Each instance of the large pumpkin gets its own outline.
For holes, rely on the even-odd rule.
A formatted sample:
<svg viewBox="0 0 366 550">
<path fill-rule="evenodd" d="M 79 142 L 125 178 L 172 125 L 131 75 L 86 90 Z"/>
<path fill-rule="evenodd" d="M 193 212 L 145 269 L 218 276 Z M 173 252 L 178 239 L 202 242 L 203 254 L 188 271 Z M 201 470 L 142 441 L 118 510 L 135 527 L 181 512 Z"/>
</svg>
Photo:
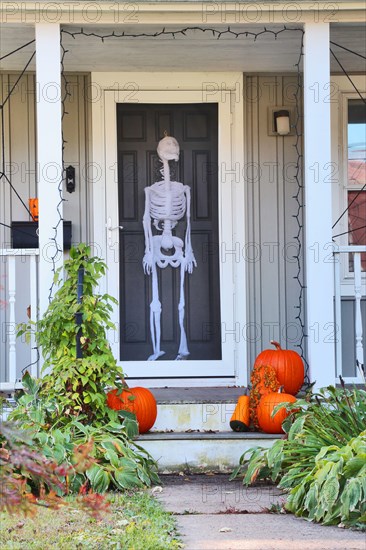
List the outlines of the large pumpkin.
<svg viewBox="0 0 366 550">
<path fill-rule="evenodd" d="M 248 431 L 250 426 L 250 399 L 248 395 L 244 395 L 239 397 L 238 402 L 236 406 L 233 414 L 230 420 L 230 426 L 232 430 L 240 432 L 244 431 Z"/>
<path fill-rule="evenodd" d="M 284 393 L 276 393 L 272 392 L 262 397 L 257 408 L 257 415 L 260 428 L 267 433 L 283 433 L 282 424 L 285 419 L 290 413 L 284 408 L 280 409 L 273 417 L 271 416 L 273 411 L 276 406 L 282 403 L 291 403 L 296 402 L 296 398 L 293 395 Z"/>
<path fill-rule="evenodd" d="M 274 350 L 271 349 L 265 350 L 257 356 L 254 366 L 269 365 L 275 369 L 276 374 L 279 384 L 284 387 L 284 391 L 289 394 L 296 395 L 304 383 L 304 364 L 299 354 L 292 350 L 286 350 L 282 349 L 279 343 L 275 341 L 271 341 L 271 344 L 275 346 Z"/>
<path fill-rule="evenodd" d="M 132 388 L 124 388 L 120 394 L 120 390 L 114 389 L 107 394 L 107 404 L 111 409 L 118 410 L 127 410 L 133 412 L 136 416 L 139 427 L 139 433 L 145 433 L 154 425 L 157 415 L 157 408 L 156 401 L 152 393 L 148 389 L 141 387 L 136 387 Z"/>
</svg>

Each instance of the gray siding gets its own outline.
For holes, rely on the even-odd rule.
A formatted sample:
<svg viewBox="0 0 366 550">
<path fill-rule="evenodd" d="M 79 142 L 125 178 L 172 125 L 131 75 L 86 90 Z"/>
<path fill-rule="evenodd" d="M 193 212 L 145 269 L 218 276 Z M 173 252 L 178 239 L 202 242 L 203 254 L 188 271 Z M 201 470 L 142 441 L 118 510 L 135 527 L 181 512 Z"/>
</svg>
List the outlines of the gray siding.
<svg viewBox="0 0 366 550">
<path fill-rule="evenodd" d="M 268 134 L 268 108 L 278 106 L 294 105 L 293 92 L 296 86 L 296 77 L 248 76 L 246 80 L 246 123 L 245 132 L 246 154 L 246 179 L 247 245 L 252 252 L 247 260 L 248 280 L 248 318 L 251 325 L 246 332 L 248 341 L 250 367 L 252 367 L 256 356 L 261 350 L 268 348 L 271 339 L 279 340 L 283 347 L 298 350 L 297 346 L 301 335 L 301 328 L 297 320 L 300 286 L 294 278 L 297 273 L 297 264 L 293 257 L 297 249 L 295 238 L 298 230 L 298 225 L 294 216 L 297 212 L 297 203 L 293 197 L 297 191 L 297 185 L 295 179 L 295 166 L 297 155 L 294 147 L 296 140 L 296 136 L 277 137 Z M 300 223 L 303 217 L 300 211 Z"/>
</svg>

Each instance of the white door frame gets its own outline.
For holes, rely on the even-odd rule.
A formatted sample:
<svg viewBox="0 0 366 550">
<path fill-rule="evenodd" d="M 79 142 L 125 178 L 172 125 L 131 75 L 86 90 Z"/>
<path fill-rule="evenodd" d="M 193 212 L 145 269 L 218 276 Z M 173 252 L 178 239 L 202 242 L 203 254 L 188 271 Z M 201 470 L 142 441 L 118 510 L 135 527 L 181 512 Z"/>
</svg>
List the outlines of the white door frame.
<svg viewBox="0 0 366 550">
<path fill-rule="evenodd" d="M 94 241 L 97 250 L 106 260 L 109 269 L 104 290 L 114 296 L 119 296 L 119 264 L 118 260 L 119 240 L 117 157 L 117 103 L 166 104 L 217 103 L 219 112 L 218 131 L 219 178 L 218 185 L 219 199 L 220 283 L 222 359 L 207 361 L 179 361 L 179 368 L 183 378 L 170 378 L 177 365 L 177 361 L 149 361 L 120 362 L 127 376 L 145 379 L 137 381 L 139 385 L 156 386 L 242 385 L 247 383 L 247 357 L 245 337 L 246 320 L 245 269 L 243 254 L 245 238 L 243 165 L 243 77 L 241 73 L 175 73 L 173 79 L 170 73 L 116 73 L 92 73 L 92 91 L 99 94 L 98 100 L 92 102 L 93 148 L 93 165 L 98 166 L 101 177 L 92 183 L 93 198 Z M 119 332 L 110 338 L 115 357 L 119 358 Z M 113 313 L 113 321 L 119 326 L 118 306 Z M 198 372 L 204 373 L 201 378 L 195 378 Z M 111 229 L 106 231 L 106 223 Z"/>
</svg>

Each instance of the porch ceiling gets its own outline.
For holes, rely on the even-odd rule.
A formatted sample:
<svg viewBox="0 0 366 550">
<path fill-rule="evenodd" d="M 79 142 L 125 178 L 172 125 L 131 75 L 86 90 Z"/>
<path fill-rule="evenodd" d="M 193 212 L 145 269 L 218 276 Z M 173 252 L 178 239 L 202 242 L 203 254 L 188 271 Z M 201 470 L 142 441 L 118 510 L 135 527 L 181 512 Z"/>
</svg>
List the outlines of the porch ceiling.
<svg viewBox="0 0 366 550">
<path fill-rule="evenodd" d="M 175 40 L 169 37 L 108 39 L 103 43 L 97 38 L 79 36 L 75 39 L 64 34 L 64 46 L 69 51 L 65 60 L 65 70 L 78 72 L 103 71 L 218 71 L 269 72 L 273 73 L 294 71 L 300 48 L 300 32 L 284 32 L 275 40 L 271 34 L 264 34 L 254 42 L 253 37 L 241 37 L 237 39 L 231 36 L 223 36 L 219 41 L 209 33 L 204 34 L 200 31 L 188 31 L 186 37 L 177 36 Z M 366 27 L 359 24 L 331 24 L 331 40 L 366 56 Z M 34 39 L 34 25 L 0 24 L 0 51 L 2 56 Z M 162 26 L 95 26 L 91 25 L 84 29 L 102 36 L 114 31 L 129 34 L 160 32 Z M 13 70 L 18 71 L 23 69 L 34 49 L 34 44 L 0 61 L 0 70 L 5 71 Z M 365 60 L 335 46 L 334 50 L 343 66 L 350 72 L 365 72 Z M 331 57 L 331 71 L 338 74 L 341 70 L 335 60 Z M 264 26 L 246 26 L 245 31 L 260 32 Z M 282 25 L 267 25 L 267 29 L 277 31 L 281 29 Z M 80 30 L 80 26 L 65 26 L 71 32 Z M 232 30 L 243 31 L 243 26 L 231 26 Z M 166 30 L 177 30 L 182 27 L 166 27 Z M 29 66 L 29 70 L 35 70 L 34 60 Z M 220 26 L 223 30 L 228 27 Z"/>
</svg>

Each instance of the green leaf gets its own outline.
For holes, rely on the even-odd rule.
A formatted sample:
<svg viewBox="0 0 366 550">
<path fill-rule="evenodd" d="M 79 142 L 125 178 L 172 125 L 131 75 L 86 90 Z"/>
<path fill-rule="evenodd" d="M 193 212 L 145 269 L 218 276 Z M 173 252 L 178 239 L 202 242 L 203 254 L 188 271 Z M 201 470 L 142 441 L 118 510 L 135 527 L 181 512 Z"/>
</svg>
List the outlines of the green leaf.
<svg viewBox="0 0 366 550">
<path fill-rule="evenodd" d="M 315 511 L 319 508 L 318 493 L 318 488 L 316 484 L 312 483 L 307 493 L 304 503 L 304 507 L 309 513 L 309 519 L 313 519 L 315 514 Z"/>
<path fill-rule="evenodd" d="M 307 417 L 303 415 L 296 418 L 290 429 L 288 433 L 288 440 L 290 441 L 295 439 L 303 430 L 304 425 L 306 418 Z"/>
<path fill-rule="evenodd" d="M 333 466 L 332 462 L 324 462 L 323 466 L 321 467 L 315 472 L 314 476 L 318 484 L 320 488 L 326 480 Z"/>
<path fill-rule="evenodd" d="M 322 491 L 320 495 L 321 501 L 324 507 L 324 510 L 329 511 L 333 507 L 337 500 L 340 488 L 339 482 L 337 478 L 333 473 L 335 467 L 333 467 L 328 476 L 322 487 Z"/>
<path fill-rule="evenodd" d="M 110 449 L 104 454 L 104 458 L 110 461 L 111 464 L 116 468 L 118 468 L 120 465 L 120 460 L 115 450 Z"/>
<path fill-rule="evenodd" d="M 127 436 L 132 439 L 137 436 L 139 432 L 138 428 L 138 424 L 136 418 L 133 419 L 126 417 L 123 422 L 123 427 L 126 431 Z"/>
<path fill-rule="evenodd" d="M 60 464 L 65 460 L 65 449 L 63 445 L 58 444 L 53 447 L 53 456 L 57 463 Z"/>
<path fill-rule="evenodd" d="M 361 470 L 366 468 L 366 455 L 361 455 L 363 456 L 358 456 L 354 457 L 347 461 L 346 465 L 345 465 L 343 473 L 348 478 L 357 476 L 360 472 Z"/>
<path fill-rule="evenodd" d="M 36 380 L 30 375 L 28 371 L 26 371 L 22 378 L 22 383 L 24 387 L 30 394 L 34 395 L 38 392 L 39 387 Z"/>
<path fill-rule="evenodd" d="M 125 468 L 121 468 L 114 471 L 113 476 L 118 487 L 122 489 L 127 489 L 142 485 L 141 482 L 136 474 L 135 470 L 130 470 Z"/>
<path fill-rule="evenodd" d="M 108 489 L 110 482 L 110 475 L 102 468 L 98 465 L 94 464 L 91 469 L 90 469 L 85 473 L 90 481 L 91 486 L 94 491 L 100 493 L 104 493 Z"/>
<path fill-rule="evenodd" d="M 137 473 L 139 478 L 142 482 L 145 485 L 149 487 L 150 485 L 151 487 L 151 482 L 150 478 L 148 474 L 143 467 L 139 466 L 137 468 Z"/>
<path fill-rule="evenodd" d="M 346 484 L 345 488 L 341 497 L 342 506 L 342 510 L 344 517 L 349 517 L 349 513 L 356 509 L 360 505 L 361 501 L 362 491 L 360 479 L 352 478 Z"/>
</svg>

